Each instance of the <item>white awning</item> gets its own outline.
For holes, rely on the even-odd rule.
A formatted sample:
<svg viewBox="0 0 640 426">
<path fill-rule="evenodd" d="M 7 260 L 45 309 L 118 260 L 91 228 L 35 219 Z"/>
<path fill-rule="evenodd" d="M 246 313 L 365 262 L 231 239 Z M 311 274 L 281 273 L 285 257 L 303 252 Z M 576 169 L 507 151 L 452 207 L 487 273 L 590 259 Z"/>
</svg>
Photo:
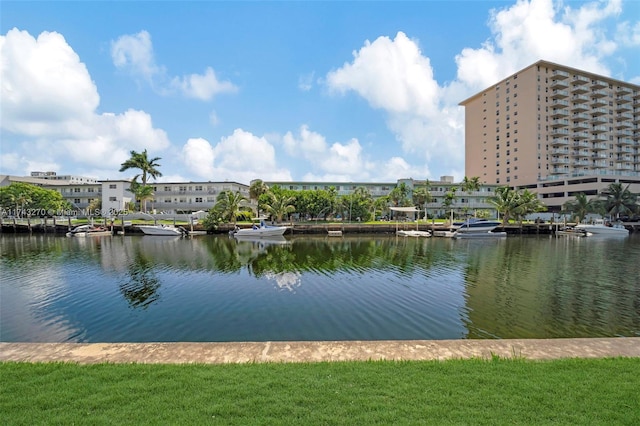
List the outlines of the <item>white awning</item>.
<svg viewBox="0 0 640 426">
<path fill-rule="evenodd" d="M 417 209 L 417 208 L 413 206 L 411 207 L 390 207 L 390 210 L 394 211 L 410 213 L 414 212 L 418 212 L 421 211 Z"/>
</svg>

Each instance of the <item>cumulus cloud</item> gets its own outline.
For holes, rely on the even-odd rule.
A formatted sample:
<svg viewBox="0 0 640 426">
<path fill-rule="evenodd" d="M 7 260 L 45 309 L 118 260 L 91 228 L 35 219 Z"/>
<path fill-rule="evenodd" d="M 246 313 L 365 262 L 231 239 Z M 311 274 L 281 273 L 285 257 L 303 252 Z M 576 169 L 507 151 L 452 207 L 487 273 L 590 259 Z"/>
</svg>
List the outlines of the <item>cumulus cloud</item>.
<svg viewBox="0 0 640 426">
<path fill-rule="evenodd" d="M 164 73 L 164 70 L 155 64 L 153 48 L 150 34 L 146 31 L 142 31 L 137 34 L 131 35 L 123 35 L 111 43 L 111 54 L 114 65 L 119 68 L 127 70 L 136 76 L 140 76 L 151 82 L 155 75 Z"/>
<path fill-rule="evenodd" d="M 208 67 L 204 75 L 193 74 L 179 78 L 177 77 L 173 79 L 172 86 L 180 90 L 185 96 L 202 100 L 210 100 L 216 95 L 222 93 L 232 93 L 237 91 L 237 87 L 228 81 L 220 81 L 212 68 Z"/>
<path fill-rule="evenodd" d="M 340 68 L 327 74 L 326 81 L 331 90 L 342 93 L 352 90 L 368 101 L 372 107 L 386 110 L 393 113 L 410 113 L 427 116 L 436 110 L 438 97 L 438 86 L 433 77 L 433 71 L 428 58 L 422 55 L 417 42 L 408 38 L 403 32 L 399 32 L 393 40 L 387 37 L 380 37 L 373 42 L 366 41 L 364 47 L 353 53 L 354 59 L 351 63 L 346 63 Z"/>
<path fill-rule="evenodd" d="M 112 169 L 128 158 L 129 149 L 162 150 L 170 144 L 164 131 L 153 127 L 151 117 L 143 111 L 129 110 L 122 114 L 112 113 L 98 114 L 99 98 L 98 91 L 84 64 L 59 33 L 42 32 L 37 38 L 24 31 L 13 29 L 0 38 L 0 55 L 2 66 L 0 70 L 2 108 L 0 114 L 3 137 L 3 154 L 10 155 L 17 163 L 13 169 L 22 169 L 25 174 L 37 167 L 57 167 L 58 162 L 65 158 L 74 158 L 85 168 Z"/>
<path fill-rule="evenodd" d="M 478 47 L 463 48 L 455 58 L 458 70 L 456 80 L 441 85 L 435 80 L 430 61 L 417 41 L 398 31 L 394 39 L 383 36 L 371 42 L 367 40 L 359 50 L 354 52 L 352 61 L 326 74 L 325 82 L 331 93 L 344 95 L 353 92 L 367 101 L 371 107 L 385 112 L 387 128 L 394 134 L 404 154 L 409 154 L 414 164 L 432 164 L 437 155 L 438 163 L 434 170 L 446 171 L 461 179 L 460 164 L 464 163 L 464 111 L 457 103 L 507 76 L 541 59 L 547 60 L 605 75 L 611 74 L 604 60 L 617 52 L 620 44 L 630 46 L 639 42 L 640 25 L 627 23 L 619 26 L 616 34 L 608 35 L 604 21 L 617 17 L 621 10 L 621 0 L 581 4 L 577 9 L 551 0 L 519 0 L 514 4 L 490 11 L 488 23 L 492 36 Z M 412 169 L 410 165 L 397 161 L 399 168 Z M 424 167 L 424 171 L 429 173 L 429 167 Z"/>
<path fill-rule="evenodd" d="M 215 174 L 214 169 L 214 161 L 215 157 L 213 148 L 207 140 L 200 138 L 192 138 L 187 141 L 182 150 L 185 163 L 194 174 L 206 179 L 210 179 Z"/>
<path fill-rule="evenodd" d="M 620 0 L 614 0 L 604 3 L 588 3 L 575 10 L 570 7 L 561 8 L 561 3 L 550 0 L 518 0 L 515 5 L 491 12 L 489 24 L 494 39 L 486 41 L 480 48 L 465 48 L 456 58 L 458 69 L 458 79 L 473 90 L 480 90 L 521 69 L 538 60 L 543 59 L 609 76 L 610 71 L 602 59 L 616 50 L 616 43 L 607 37 L 600 25 L 604 20 L 616 16 L 620 11 Z"/>
<path fill-rule="evenodd" d="M 156 64 L 150 33 L 144 30 L 134 35 L 123 35 L 111 43 L 111 54 L 114 65 L 120 69 L 128 70 L 133 76 L 142 78 L 161 94 L 169 94 L 177 91 L 187 97 L 207 101 L 221 93 L 232 93 L 237 91 L 237 87 L 229 81 L 221 81 L 211 67 L 207 67 L 204 74 L 192 74 L 179 77 L 169 77 L 165 68 Z"/>
<path fill-rule="evenodd" d="M 215 181 L 230 180 L 240 182 L 249 182 L 259 176 L 265 180 L 292 180 L 290 172 L 277 167 L 275 148 L 263 137 L 259 137 L 242 129 L 235 129 L 233 133 L 229 136 L 221 138 L 220 142 L 213 147 L 206 139 L 190 139 L 183 148 L 183 157 L 185 164 L 194 174 L 203 179 Z"/>
</svg>

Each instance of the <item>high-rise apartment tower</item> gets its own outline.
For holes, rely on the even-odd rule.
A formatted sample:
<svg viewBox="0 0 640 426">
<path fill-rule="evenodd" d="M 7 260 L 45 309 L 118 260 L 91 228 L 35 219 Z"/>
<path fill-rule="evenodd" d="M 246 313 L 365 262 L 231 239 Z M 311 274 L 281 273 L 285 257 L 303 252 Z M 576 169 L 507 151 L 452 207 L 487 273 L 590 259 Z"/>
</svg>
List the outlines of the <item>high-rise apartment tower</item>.
<svg viewBox="0 0 640 426">
<path fill-rule="evenodd" d="M 556 209 L 580 191 L 592 196 L 612 182 L 631 183 L 633 192 L 640 192 L 640 86 L 545 61 L 539 61 L 459 103 L 465 107 L 465 175 L 479 177 L 482 183 L 534 188 L 549 207 Z"/>
</svg>

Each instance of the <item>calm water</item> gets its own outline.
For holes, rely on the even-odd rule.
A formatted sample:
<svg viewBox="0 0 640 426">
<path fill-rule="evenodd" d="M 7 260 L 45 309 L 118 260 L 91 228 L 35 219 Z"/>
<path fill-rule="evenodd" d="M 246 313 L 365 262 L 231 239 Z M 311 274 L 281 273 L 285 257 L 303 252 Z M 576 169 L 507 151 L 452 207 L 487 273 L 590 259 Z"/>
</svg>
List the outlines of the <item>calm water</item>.
<svg viewBox="0 0 640 426">
<path fill-rule="evenodd" d="M 592 337 L 597 336 L 640 336 L 640 234 L 615 239 L 535 236 L 490 240 L 419 239 L 378 236 L 333 238 L 301 236 L 288 237 L 286 244 L 238 242 L 225 236 L 199 236 L 189 239 L 143 236 L 74 238 L 46 235 L 5 235 L 0 236 L 0 340 L 7 342 L 105 342 L 426 339 Z"/>
</svg>

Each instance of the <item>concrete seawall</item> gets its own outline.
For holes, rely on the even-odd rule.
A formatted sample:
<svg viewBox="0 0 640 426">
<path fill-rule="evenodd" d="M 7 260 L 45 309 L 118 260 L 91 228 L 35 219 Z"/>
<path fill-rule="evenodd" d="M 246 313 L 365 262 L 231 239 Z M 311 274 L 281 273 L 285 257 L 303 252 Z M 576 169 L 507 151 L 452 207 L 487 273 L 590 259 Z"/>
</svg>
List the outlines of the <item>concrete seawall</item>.
<svg viewBox="0 0 640 426">
<path fill-rule="evenodd" d="M 380 360 L 436 360 L 480 358 L 489 359 L 493 357 L 541 360 L 572 358 L 640 357 L 640 337 L 623 338 L 533 339 L 489 340 L 440 340 L 384 341 L 237 342 L 219 343 L 0 343 L 0 362 L 68 362 L 86 364 L 107 362 L 120 363 L 180 364 L 191 363 L 213 364 L 267 362 L 324 362 Z"/>
</svg>

